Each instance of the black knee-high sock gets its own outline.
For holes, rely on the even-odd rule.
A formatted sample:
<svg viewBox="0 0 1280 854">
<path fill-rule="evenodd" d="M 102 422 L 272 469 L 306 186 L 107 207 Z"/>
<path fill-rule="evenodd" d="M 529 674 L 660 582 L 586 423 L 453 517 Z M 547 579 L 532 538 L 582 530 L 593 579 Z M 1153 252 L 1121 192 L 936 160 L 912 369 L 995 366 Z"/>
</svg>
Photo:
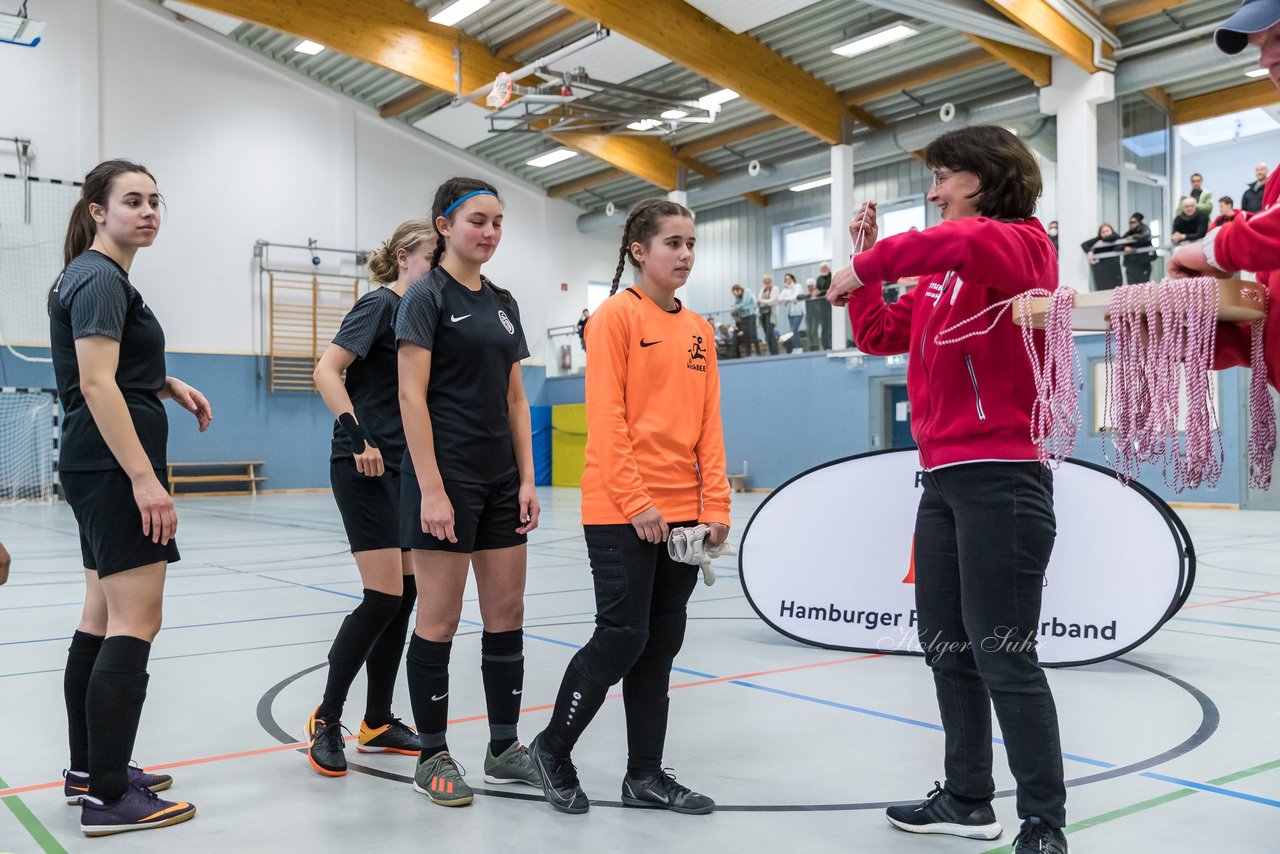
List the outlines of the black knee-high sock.
<svg viewBox="0 0 1280 854">
<path fill-rule="evenodd" d="M 88 751 L 88 732 L 86 718 L 86 697 L 93 668 L 105 638 L 76 630 L 73 635 L 64 672 L 64 695 L 67 714 L 70 755 L 69 770 L 87 773 L 89 760 Z"/>
<path fill-rule="evenodd" d="M 522 696 L 524 668 L 523 643 L 523 629 L 496 633 L 482 631 L 482 677 L 486 698 L 490 736 L 490 751 L 496 757 L 517 741 L 517 727 Z"/>
<path fill-rule="evenodd" d="M 128 769 L 133 750 L 149 677 L 146 670 L 151 644 L 141 639 L 127 636 L 113 636 L 106 639 L 96 660 L 86 693 L 86 704 L 89 741 L 88 760 L 90 779 L 90 795 L 105 802 L 115 802 L 126 793 L 128 786 Z"/>
<path fill-rule="evenodd" d="M 371 649 L 388 624 L 396 616 L 402 598 L 365 588 L 363 601 L 344 619 L 328 654 L 329 670 L 323 699 L 316 716 L 329 723 L 340 719 L 350 685 L 370 654 Z"/>
<path fill-rule="evenodd" d="M 375 642 L 366 660 L 367 698 L 364 720 L 369 727 L 376 728 L 389 723 L 392 717 L 391 708 L 396 679 L 401 661 L 404 657 L 407 629 L 417 596 L 415 577 L 407 574 L 404 578 L 404 588 L 398 611 L 386 626 Z"/>
<path fill-rule="evenodd" d="M 448 750 L 446 738 L 447 731 L 449 682 L 448 665 L 453 642 L 431 642 L 420 637 L 415 632 L 410 639 L 406 661 L 406 668 L 415 723 L 422 746 L 421 758 L 425 760 L 439 752 Z"/>
<path fill-rule="evenodd" d="M 568 757 L 579 739 L 604 702 L 608 688 L 591 682 L 579 669 L 576 655 L 567 668 L 560 687 L 552 716 L 543 734 L 541 743 L 553 757 Z"/>
</svg>

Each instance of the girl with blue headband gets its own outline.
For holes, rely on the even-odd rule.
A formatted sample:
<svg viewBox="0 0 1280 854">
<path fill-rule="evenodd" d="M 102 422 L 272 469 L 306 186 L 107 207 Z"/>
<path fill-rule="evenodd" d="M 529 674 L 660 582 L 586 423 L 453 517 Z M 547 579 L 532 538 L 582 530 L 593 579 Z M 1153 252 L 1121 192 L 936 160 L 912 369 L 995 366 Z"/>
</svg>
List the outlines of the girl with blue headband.
<svg viewBox="0 0 1280 854">
<path fill-rule="evenodd" d="M 396 318 L 400 406 L 407 444 L 401 479 L 401 546 L 410 549 L 418 593 L 417 616 L 405 663 L 421 750 L 413 788 L 443 806 L 471 804 L 474 796 L 446 743 L 451 643 L 458 627 L 469 565 L 474 567 L 484 626 L 480 642 L 490 738 L 483 765 L 485 782 L 542 785 L 526 749 L 516 738 L 523 683 L 523 619 L 527 533 L 537 527 L 540 509 L 535 490 L 529 407 L 523 391 L 520 361 L 530 356 L 515 299 L 480 275 L 482 266 L 492 258 L 501 238 L 503 206 L 494 187 L 477 179 L 453 178 L 437 189 L 431 215 L 438 234 L 431 272 L 406 291 Z"/>
</svg>

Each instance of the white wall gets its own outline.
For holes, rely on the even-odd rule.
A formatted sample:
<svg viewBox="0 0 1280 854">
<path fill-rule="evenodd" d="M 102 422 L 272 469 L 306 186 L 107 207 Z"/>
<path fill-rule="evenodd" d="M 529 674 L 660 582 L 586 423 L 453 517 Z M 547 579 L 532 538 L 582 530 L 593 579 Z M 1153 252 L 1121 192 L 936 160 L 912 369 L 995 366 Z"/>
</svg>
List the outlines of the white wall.
<svg viewBox="0 0 1280 854">
<path fill-rule="evenodd" d="M 0 88 L 0 136 L 31 136 L 40 153 L 32 172 L 45 177 L 80 178 L 100 159 L 124 156 L 144 163 L 156 176 L 169 210 L 157 245 L 139 255 L 131 277 L 163 320 L 171 349 L 204 352 L 254 352 L 258 322 L 253 313 L 253 242 L 259 238 L 278 243 L 302 243 L 313 237 L 323 246 L 370 248 L 384 240 L 403 219 L 426 214 L 436 185 L 455 174 L 482 177 L 496 184 L 507 205 L 503 244 L 485 274 L 517 294 L 535 362 L 542 360 L 546 326 L 573 323 L 585 302 L 586 280 L 610 277 L 617 250 L 611 239 L 584 237 L 574 227 L 579 210 L 460 152 L 446 148 L 405 127 L 380 119 L 375 111 L 290 72 L 193 23 L 177 23 L 171 13 L 142 0 L 77 0 L 73 3 L 32 0 L 30 15 L 49 22 L 44 43 L 35 49 L 0 48 L 0 78 L 24 84 Z M 15 171 L 11 147 L 0 145 L 0 169 Z"/>
<path fill-rule="evenodd" d="M 1175 186 L 1170 196 L 1172 205 L 1190 189 L 1189 175 L 1199 171 L 1204 177 L 1203 189 L 1214 194 L 1215 200 L 1223 195 L 1230 196 L 1238 209 L 1245 189 L 1254 179 L 1254 166 L 1260 162 L 1267 162 L 1273 172 L 1280 165 L 1280 131 L 1247 137 L 1241 140 L 1196 148 L 1181 140 L 1181 173 L 1175 177 Z M 1213 216 L 1217 216 L 1216 201 Z"/>
</svg>

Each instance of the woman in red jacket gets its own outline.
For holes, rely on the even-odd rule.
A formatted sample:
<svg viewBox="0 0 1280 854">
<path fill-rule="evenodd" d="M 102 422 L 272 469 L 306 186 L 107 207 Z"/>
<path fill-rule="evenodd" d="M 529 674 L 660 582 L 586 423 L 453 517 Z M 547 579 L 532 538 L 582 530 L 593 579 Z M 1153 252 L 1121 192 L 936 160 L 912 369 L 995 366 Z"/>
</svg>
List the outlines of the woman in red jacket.
<svg viewBox="0 0 1280 854">
<path fill-rule="evenodd" d="M 950 330 L 1001 300 L 1033 288 L 1051 290 L 1057 287 L 1057 255 L 1045 230 L 1032 215 L 1043 185 L 1038 167 L 1023 142 L 1001 127 L 981 126 L 946 133 L 927 148 L 925 158 L 935 177 L 928 199 L 939 207 L 942 224 L 877 241 L 875 202 L 868 204 L 850 227 L 865 249 L 834 280 L 827 299 L 848 307 L 854 339 L 860 349 L 875 356 L 909 353 L 908 384 L 913 430 L 924 472 L 915 532 L 916 599 L 920 641 L 933 673 L 945 736 L 945 781 L 922 802 L 888 808 L 888 821 L 904 831 L 994 839 L 1003 832 L 993 810 L 991 705 L 995 707 L 1017 789 L 1017 811 L 1023 823 L 1013 851 L 1065 854 L 1065 787 L 1055 704 L 1035 650 L 1044 575 L 1056 534 L 1051 471 L 1041 465 L 1030 437 L 1030 414 L 1036 390 L 1019 329 L 1005 320 L 984 333 L 985 319 Z M 919 285 L 890 306 L 885 304 L 880 283 L 920 275 Z M 953 344 L 937 344 L 970 332 L 980 333 Z"/>
<path fill-rule="evenodd" d="M 1172 276 L 1223 276 L 1242 270 L 1255 272 L 1259 283 L 1267 290 L 1270 306 L 1264 324 L 1264 348 L 1268 382 L 1280 390 L 1280 204 L 1280 170 L 1275 170 L 1264 187 L 1261 213 L 1238 212 L 1232 221 L 1213 231 L 1202 242 L 1180 246 L 1170 259 L 1169 270 Z M 1259 68 L 1268 70 L 1273 84 L 1280 89 L 1280 1 L 1242 9 L 1215 33 L 1219 49 L 1228 54 L 1239 54 L 1249 43 L 1260 49 Z M 1250 324 L 1223 323 L 1217 327 L 1214 369 L 1250 365 Z"/>
</svg>

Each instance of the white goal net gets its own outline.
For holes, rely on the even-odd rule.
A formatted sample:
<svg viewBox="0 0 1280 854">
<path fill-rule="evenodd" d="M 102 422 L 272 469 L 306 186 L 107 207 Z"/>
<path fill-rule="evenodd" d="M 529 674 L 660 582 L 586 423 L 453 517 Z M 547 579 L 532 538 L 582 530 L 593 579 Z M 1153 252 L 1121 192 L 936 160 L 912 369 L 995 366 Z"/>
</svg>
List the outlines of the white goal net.
<svg viewBox="0 0 1280 854">
<path fill-rule="evenodd" d="M 41 349 L 49 346 L 49 322 L 46 304 L 48 290 L 63 267 L 62 249 L 69 217 L 81 190 L 75 183 L 28 178 L 0 174 L 0 343 L 13 355 L 27 361 L 49 362 L 49 358 Z"/>
<path fill-rule="evenodd" d="M 56 395 L 52 390 L 0 387 L 0 504 L 11 503 L 52 502 L 55 496 L 57 447 L 58 409 Z"/>
</svg>

